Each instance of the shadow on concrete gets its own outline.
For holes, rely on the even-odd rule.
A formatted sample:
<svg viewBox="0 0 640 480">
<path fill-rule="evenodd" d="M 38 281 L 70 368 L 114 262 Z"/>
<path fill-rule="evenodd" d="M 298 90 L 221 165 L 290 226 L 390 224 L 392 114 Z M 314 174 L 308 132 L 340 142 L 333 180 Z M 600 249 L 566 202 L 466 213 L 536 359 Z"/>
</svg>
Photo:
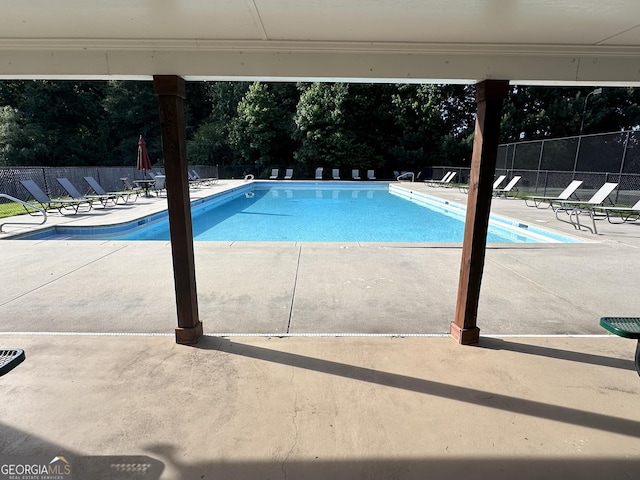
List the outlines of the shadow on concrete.
<svg viewBox="0 0 640 480">
<path fill-rule="evenodd" d="M 35 480 L 47 478 L 53 480 L 159 480 L 165 468 L 164 463 L 146 455 L 83 455 L 41 438 L 0 423 L 0 465 L 7 463 L 19 464 L 32 461 L 35 456 L 48 462 L 58 457 L 63 457 L 70 463 L 71 469 L 70 475 L 59 475 L 15 476 L 16 479 L 31 478 Z M 0 468 L 0 479 L 13 478 L 10 476 L 5 477 Z"/>
<path fill-rule="evenodd" d="M 481 337 L 480 343 L 476 347 L 494 350 L 503 350 L 569 361 L 602 366 L 633 371 L 635 371 L 635 365 L 633 360 L 628 360 L 616 358 L 570 351 L 534 345 L 523 344 L 509 341 L 497 338 Z"/>
<path fill-rule="evenodd" d="M 253 480 L 276 479 L 333 480 L 380 479 L 406 480 L 473 479 L 509 480 L 570 479 L 586 479 L 609 478 L 616 479 L 635 478 L 640 466 L 640 460 L 625 458 L 517 458 L 506 456 L 483 458 L 456 457 L 446 458 L 439 456 L 429 457 L 428 452 L 421 458 L 376 458 L 324 459 L 319 455 L 307 460 L 292 460 L 284 459 L 232 461 L 216 461 L 188 464 L 181 459 L 179 452 L 169 445 L 157 445 L 146 448 L 162 456 L 179 471 L 182 479 L 198 479 Z"/>
<path fill-rule="evenodd" d="M 635 438 L 640 438 L 640 422 L 633 420 L 556 405 L 465 387 L 397 374 L 326 360 L 234 342 L 224 338 L 204 336 L 194 348 L 216 350 L 255 359 L 309 370 L 389 387 L 396 388 L 482 406 L 529 416 L 611 432 Z"/>
</svg>

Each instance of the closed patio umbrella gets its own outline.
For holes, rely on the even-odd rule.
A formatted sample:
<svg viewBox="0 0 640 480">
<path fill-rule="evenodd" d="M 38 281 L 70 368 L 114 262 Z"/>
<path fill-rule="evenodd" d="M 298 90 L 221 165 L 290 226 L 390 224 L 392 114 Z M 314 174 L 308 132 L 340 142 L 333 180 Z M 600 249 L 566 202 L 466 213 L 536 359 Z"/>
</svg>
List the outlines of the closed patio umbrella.
<svg viewBox="0 0 640 480">
<path fill-rule="evenodd" d="M 146 143 L 140 134 L 138 145 L 137 163 L 136 168 L 143 171 L 146 170 L 151 170 L 152 168 L 147 149 Z"/>
</svg>

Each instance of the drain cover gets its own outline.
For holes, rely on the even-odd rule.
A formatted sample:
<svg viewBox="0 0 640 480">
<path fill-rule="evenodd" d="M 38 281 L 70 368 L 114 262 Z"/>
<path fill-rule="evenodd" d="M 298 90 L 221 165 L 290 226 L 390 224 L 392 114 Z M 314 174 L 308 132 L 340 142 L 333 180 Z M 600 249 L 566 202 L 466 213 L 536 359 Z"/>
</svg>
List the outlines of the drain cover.
<svg viewBox="0 0 640 480">
<path fill-rule="evenodd" d="M 7 373 L 24 361 L 25 357 L 24 351 L 20 349 L 4 349 L 0 351 L 0 376 L 1 376 Z"/>
</svg>

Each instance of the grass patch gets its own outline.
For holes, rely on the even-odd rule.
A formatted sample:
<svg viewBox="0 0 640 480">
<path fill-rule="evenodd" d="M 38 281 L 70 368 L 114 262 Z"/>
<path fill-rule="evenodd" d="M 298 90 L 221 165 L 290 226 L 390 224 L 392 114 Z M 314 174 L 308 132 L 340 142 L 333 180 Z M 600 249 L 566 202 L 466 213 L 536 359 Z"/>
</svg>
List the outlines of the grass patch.
<svg viewBox="0 0 640 480">
<path fill-rule="evenodd" d="M 17 215 L 22 215 L 27 213 L 22 205 L 14 202 L 8 202 L 6 203 L 0 203 L 0 218 L 4 218 Z M 28 210 L 32 212 L 36 212 L 36 210 L 30 209 Z"/>
</svg>

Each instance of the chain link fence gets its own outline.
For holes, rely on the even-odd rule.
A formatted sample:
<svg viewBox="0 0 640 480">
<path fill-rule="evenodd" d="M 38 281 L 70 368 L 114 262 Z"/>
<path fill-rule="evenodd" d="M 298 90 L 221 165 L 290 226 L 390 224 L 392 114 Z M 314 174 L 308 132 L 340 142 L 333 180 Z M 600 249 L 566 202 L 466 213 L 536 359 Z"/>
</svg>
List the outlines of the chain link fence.
<svg viewBox="0 0 640 480">
<path fill-rule="evenodd" d="M 620 132 L 505 144 L 499 145 L 496 166 L 496 175 L 521 176 L 518 188 L 521 193 L 549 196 L 557 195 L 573 180 L 583 180 L 579 193 L 581 199 L 586 200 L 606 182 L 615 182 L 619 184 L 611 198 L 615 203 L 633 205 L 640 197 L 640 131 L 622 131 Z M 464 167 L 458 168 L 439 166 L 433 168 L 432 178 L 440 178 L 448 171 L 455 170 L 457 174 L 455 182 L 468 183 L 470 169 Z"/>
<path fill-rule="evenodd" d="M 31 200 L 29 193 L 21 184 L 19 180 L 34 180 L 50 198 L 64 197 L 68 195 L 55 178 L 67 178 L 83 194 L 90 194 L 94 193 L 84 178 L 91 176 L 107 191 L 117 191 L 125 189 L 121 178 L 126 177 L 133 181 L 138 179 L 149 178 L 145 171 L 140 171 L 133 167 L 0 167 L 0 192 L 27 202 Z M 217 166 L 191 166 L 188 171 L 194 170 L 203 178 L 217 176 Z M 0 197 L 0 204 L 11 201 Z M 162 169 L 156 169 L 156 173 L 163 173 Z"/>
</svg>

